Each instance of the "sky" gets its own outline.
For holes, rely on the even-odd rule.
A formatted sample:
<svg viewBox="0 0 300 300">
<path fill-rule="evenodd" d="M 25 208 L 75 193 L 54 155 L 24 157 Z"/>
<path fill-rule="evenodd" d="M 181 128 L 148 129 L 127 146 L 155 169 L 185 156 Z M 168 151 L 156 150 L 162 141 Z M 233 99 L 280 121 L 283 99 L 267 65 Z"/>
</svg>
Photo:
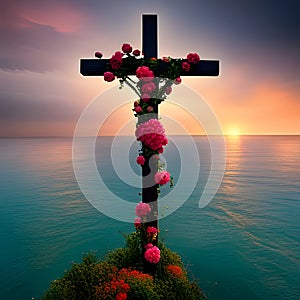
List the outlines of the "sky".
<svg viewBox="0 0 300 300">
<path fill-rule="evenodd" d="M 159 23 L 159 56 L 184 57 L 190 52 L 197 52 L 202 59 L 215 59 L 220 61 L 221 71 L 219 77 L 183 77 L 184 84 L 200 95 L 207 101 L 217 117 L 225 134 L 300 134 L 300 20 L 299 16 L 300 4 L 298 0 L 272 1 L 252 1 L 232 0 L 228 1 L 174 0 L 156 1 L 123 1 L 69 0 L 63 1 L 12 0 L 0 2 L 0 137 L 65 136 L 72 136 L 78 120 L 85 108 L 98 95 L 105 92 L 119 83 L 108 84 L 100 77 L 83 77 L 79 72 L 79 58 L 93 58 L 95 51 L 101 51 L 107 59 L 125 42 L 132 44 L 136 48 L 141 48 L 141 14 L 158 13 Z M 112 110 L 111 125 L 101 129 L 102 134 L 115 134 L 126 118 L 133 118 L 129 105 L 128 114 L 122 109 L 123 118 L 114 113 L 115 107 L 112 99 L 103 102 L 103 111 Z M 201 133 L 193 121 L 189 121 L 186 115 L 187 130 L 193 134 Z M 168 106 L 164 103 L 166 112 Z M 184 119 L 183 113 L 179 118 Z"/>
</svg>

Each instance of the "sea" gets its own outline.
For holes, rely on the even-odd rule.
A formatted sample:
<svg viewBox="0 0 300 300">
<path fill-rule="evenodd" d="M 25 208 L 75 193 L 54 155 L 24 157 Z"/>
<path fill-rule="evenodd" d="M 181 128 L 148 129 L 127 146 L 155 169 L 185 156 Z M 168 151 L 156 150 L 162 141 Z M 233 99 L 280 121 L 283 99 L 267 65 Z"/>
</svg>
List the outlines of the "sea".
<svg viewBox="0 0 300 300">
<path fill-rule="evenodd" d="M 180 254 L 191 278 L 196 280 L 210 300 L 230 299 L 237 300 L 300 299 L 300 136 L 226 136 L 226 166 L 221 184 L 213 199 L 204 208 L 199 208 L 199 200 L 207 182 L 212 160 L 209 139 L 204 136 L 193 136 L 200 160 L 200 167 L 194 163 L 199 176 L 192 191 L 187 191 L 189 195 L 178 209 L 167 215 L 168 207 L 161 207 L 160 237 L 168 247 Z M 131 233 L 134 229 L 132 224 L 107 215 L 93 206 L 79 186 L 74 170 L 72 151 L 73 138 L 0 138 L 0 300 L 39 299 L 47 289 L 52 281 L 63 275 L 73 262 L 79 262 L 85 253 L 94 252 L 101 258 L 110 250 L 124 245 L 123 235 Z M 94 185 L 105 186 L 116 196 L 130 202 L 140 202 L 140 187 L 131 185 L 117 175 L 111 154 L 115 137 L 99 137 L 95 144 L 95 159 L 102 182 L 95 180 Z M 167 146 L 163 155 L 168 168 L 174 178 L 174 187 L 162 186 L 161 196 L 167 195 L 177 186 L 186 153 L 178 146 L 188 143 L 192 137 L 179 136 Z M 117 144 L 120 157 L 114 158 L 129 162 L 128 178 L 140 175 L 140 170 L 134 161 L 140 147 L 133 137 L 121 137 Z M 187 170 L 184 175 L 188 181 L 189 174 L 195 174 L 194 170 Z"/>
</svg>

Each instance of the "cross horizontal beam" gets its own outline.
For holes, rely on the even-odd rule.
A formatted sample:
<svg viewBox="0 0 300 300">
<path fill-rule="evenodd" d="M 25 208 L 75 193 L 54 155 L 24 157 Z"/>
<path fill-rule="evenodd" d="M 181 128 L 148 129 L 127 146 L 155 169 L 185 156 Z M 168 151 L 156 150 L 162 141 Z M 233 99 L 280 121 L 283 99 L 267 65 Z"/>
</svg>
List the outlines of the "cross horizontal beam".
<svg viewBox="0 0 300 300">
<path fill-rule="evenodd" d="M 187 72 L 182 70 L 181 76 L 219 76 L 219 61 L 215 60 L 201 60 L 196 64 L 191 65 L 191 69 Z M 80 59 L 80 73 L 84 76 L 102 76 L 107 69 L 107 65 L 109 64 L 109 59 Z M 167 63 L 162 60 L 158 59 L 158 64 L 157 73 L 160 74 L 167 68 Z M 135 75 L 135 70 L 133 70 L 131 75 Z"/>
</svg>

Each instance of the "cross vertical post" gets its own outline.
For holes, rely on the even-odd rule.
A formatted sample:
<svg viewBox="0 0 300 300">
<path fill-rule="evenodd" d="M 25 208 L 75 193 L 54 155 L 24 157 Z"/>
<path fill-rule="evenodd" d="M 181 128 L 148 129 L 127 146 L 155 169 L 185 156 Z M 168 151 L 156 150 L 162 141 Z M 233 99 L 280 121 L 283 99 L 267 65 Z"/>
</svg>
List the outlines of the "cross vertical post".
<svg viewBox="0 0 300 300">
<path fill-rule="evenodd" d="M 150 178 L 148 175 L 152 172 L 153 175 L 157 170 L 157 165 L 151 165 L 150 167 L 149 157 L 146 157 L 146 161 L 142 167 L 142 202 L 147 203 L 151 206 L 151 211 L 149 217 L 151 221 L 147 223 L 148 226 L 152 226 L 158 229 L 158 191 L 159 187 L 154 180 L 154 175 Z M 142 31 L 143 35 L 142 40 L 142 50 L 145 58 L 157 58 L 158 54 L 157 22 L 157 15 L 142 15 Z M 157 104 L 153 107 L 156 118 L 158 113 L 158 105 Z M 157 245 L 158 238 L 152 242 L 155 245 Z M 145 121 L 142 116 L 138 118 L 142 120 L 140 121 Z M 143 154 L 145 149 L 142 149 Z"/>
</svg>

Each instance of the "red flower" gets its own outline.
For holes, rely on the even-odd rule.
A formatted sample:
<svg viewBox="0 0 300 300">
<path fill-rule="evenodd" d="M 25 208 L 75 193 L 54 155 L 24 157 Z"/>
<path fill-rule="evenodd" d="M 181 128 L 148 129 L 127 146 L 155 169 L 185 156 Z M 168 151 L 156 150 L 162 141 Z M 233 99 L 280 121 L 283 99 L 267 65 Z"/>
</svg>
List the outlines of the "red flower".
<svg viewBox="0 0 300 300">
<path fill-rule="evenodd" d="M 104 75 L 104 79 L 105 81 L 110 82 L 114 80 L 115 79 L 115 75 L 111 72 L 107 71 L 109 72 L 105 72 Z"/>
<path fill-rule="evenodd" d="M 158 233 L 158 229 L 152 226 L 148 226 L 150 227 L 147 227 L 147 235 L 150 236 L 154 235 Z"/>
<path fill-rule="evenodd" d="M 136 106 L 134 109 L 135 112 L 138 113 L 142 112 L 142 107 L 140 106 Z"/>
<path fill-rule="evenodd" d="M 177 85 L 180 84 L 182 80 L 181 79 L 180 77 L 177 77 L 174 82 L 176 86 Z"/>
<path fill-rule="evenodd" d="M 172 91 L 172 87 L 170 86 L 169 85 L 166 89 L 166 93 L 167 95 L 171 94 Z"/>
<path fill-rule="evenodd" d="M 136 77 L 145 82 L 149 82 L 153 80 L 154 76 L 154 74 L 152 70 L 151 70 L 146 66 L 141 66 L 137 68 L 136 73 Z"/>
<path fill-rule="evenodd" d="M 147 109 L 148 114 L 149 113 L 153 112 L 154 108 L 152 106 L 148 106 Z"/>
<path fill-rule="evenodd" d="M 145 259 L 151 263 L 156 264 L 159 262 L 160 258 L 160 251 L 158 247 L 154 246 L 146 250 L 144 255 Z"/>
<path fill-rule="evenodd" d="M 164 62 L 169 63 L 170 62 L 170 58 L 168 57 L 163 57 L 162 59 Z"/>
<path fill-rule="evenodd" d="M 127 298 L 127 294 L 125 293 L 121 293 L 123 292 L 119 293 L 116 297 L 116 300 L 126 300 Z"/>
<path fill-rule="evenodd" d="M 141 51 L 137 49 L 133 51 L 133 55 L 135 56 L 139 56 L 141 52 L 139 52 Z"/>
<path fill-rule="evenodd" d="M 187 55 L 187 59 L 189 63 L 195 64 L 199 62 L 200 60 L 200 58 L 198 54 L 196 53 L 190 53 Z"/>
<path fill-rule="evenodd" d="M 147 93 L 143 94 L 142 93 L 141 99 L 142 97 L 143 102 L 147 102 L 150 101 L 151 96 Z"/>
<path fill-rule="evenodd" d="M 102 58 L 103 54 L 100 52 L 95 52 L 95 57 L 100 58 Z"/>
<path fill-rule="evenodd" d="M 142 219 L 139 217 L 138 217 L 134 219 L 134 225 L 137 230 L 142 224 Z"/>
<path fill-rule="evenodd" d="M 190 66 L 189 62 L 183 62 L 182 65 L 182 69 L 185 71 L 189 71 L 190 70 Z"/>
<path fill-rule="evenodd" d="M 170 180 L 170 173 L 166 171 L 160 171 L 155 174 L 155 182 L 158 184 L 163 185 L 169 182 Z"/>
<path fill-rule="evenodd" d="M 123 56 L 122 52 L 118 51 L 111 57 L 110 62 L 110 64 L 112 68 L 112 69 L 117 70 L 121 66 L 122 62 L 122 56 Z"/>
<path fill-rule="evenodd" d="M 162 146 L 161 148 L 157 149 L 160 154 L 164 152 L 164 150 Z"/>
<path fill-rule="evenodd" d="M 137 101 L 134 102 L 134 107 L 137 107 L 139 104 L 139 102 Z"/>
<path fill-rule="evenodd" d="M 124 43 L 122 46 L 122 50 L 124 53 L 128 53 L 127 54 L 132 52 L 132 46 L 130 44 Z"/>
<path fill-rule="evenodd" d="M 145 160 L 144 156 L 141 155 L 137 157 L 136 160 L 137 164 L 142 165 L 144 165 L 145 161 Z"/>
<path fill-rule="evenodd" d="M 142 92 L 145 93 L 152 93 L 154 90 L 155 92 L 156 86 L 153 82 L 147 82 L 149 83 L 144 83 L 146 84 L 142 85 Z"/>
<path fill-rule="evenodd" d="M 138 217 L 142 217 L 148 214 L 149 212 L 150 214 L 151 209 L 150 205 L 147 203 L 140 202 L 136 207 L 136 211 L 135 209 L 136 214 Z"/>
</svg>

